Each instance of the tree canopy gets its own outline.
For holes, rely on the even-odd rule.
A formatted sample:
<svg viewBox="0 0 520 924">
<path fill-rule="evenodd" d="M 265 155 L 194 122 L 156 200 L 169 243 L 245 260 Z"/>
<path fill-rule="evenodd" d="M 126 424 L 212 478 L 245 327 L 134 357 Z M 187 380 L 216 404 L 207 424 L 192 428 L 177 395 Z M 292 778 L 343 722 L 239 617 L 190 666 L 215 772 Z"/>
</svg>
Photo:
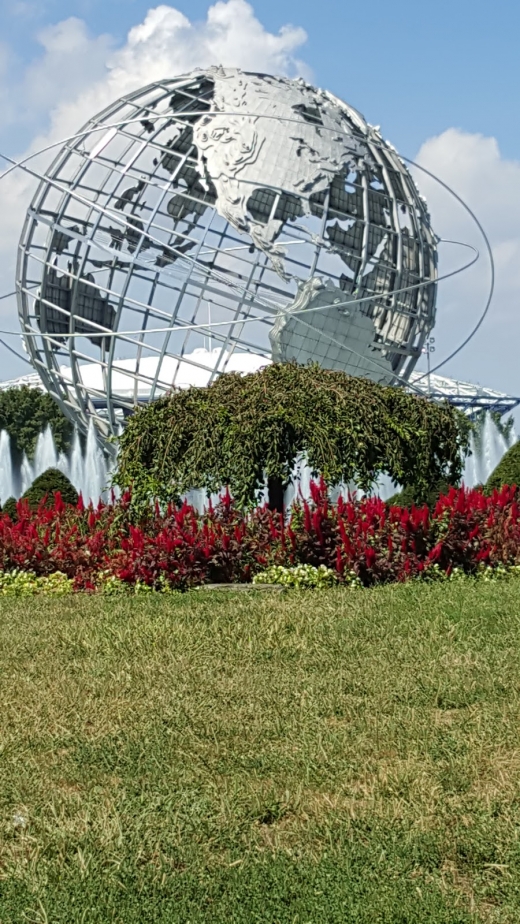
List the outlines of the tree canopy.
<svg viewBox="0 0 520 924">
<path fill-rule="evenodd" d="M 66 452 L 69 448 L 72 432 L 72 424 L 64 415 L 57 404 L 50 395 L 37 388 L 24 385 L 0 391 L 0 430 L 6 430 L 9 434 L 13 451 L 21 455 L 25 452 L 29 459 L 33 458 L 38 436 L 50 424 L 57 450 Z"/>
<path fill-rule="evenodd" d="M 470 427 L 463 415 L 446 403 L 435 403 L 399 388 L 381 386 L 365 378 L 351 377 L 342 372 L 323 369 L 317 363 L 304 366 L 291 363 L 270 365 L 251 375 L 223 374 L 208 387 L 174 391 L 134 413 L 121 437 L 119 466 L 115 481 L 123 488 L 132 486 L 136 499 L 155 497 L 162 501 L 174 500 L 191 488 L 201 487 L 212 493 L 227 484 L 238 505 L 254 504 L 266 478 L 287 486 L 297 457 L 304 453 L 314 474 L 322 476 L 329 485 L 353 481 L 367 491 L 381 472 L 386 472 L 400 485 L 413 484 L 418 493 L 426 494 L 430 486 L 443 478 L 454 484 L 459 480 Z"/>
</svg>

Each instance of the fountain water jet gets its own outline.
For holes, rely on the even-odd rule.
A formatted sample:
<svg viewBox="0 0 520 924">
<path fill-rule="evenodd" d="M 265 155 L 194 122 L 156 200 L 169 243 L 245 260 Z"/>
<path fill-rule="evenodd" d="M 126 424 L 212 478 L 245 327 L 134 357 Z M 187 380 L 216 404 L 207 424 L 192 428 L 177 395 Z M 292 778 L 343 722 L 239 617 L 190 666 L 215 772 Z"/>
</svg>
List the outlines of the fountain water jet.
<svg viewBox="0 0 520 924">
<path fill-rule="evenodd" d="M 58 457 L 51 428 L 49 424 L 44 431 L 38 436 L 32 469 L 34 479 L 50 468 L 56 468 L 58 463 Z"/>
<path fill-rule="evenodd" d="M 84 449 L 79 433 L 75 430 L 69 455 L 57 453 L 50 426 L 39 435 L 33 464 L 24 455 L 20 464 L 16 465 L 13 460 L 9 435 L 6 431 L 0 431 L 0 504 L 11 496 L 19 497 L 25 492 L 35 478 L 50 467 L 56 467 L 68 477 L 78 492 L 81 492 L 86 503 L 90 500 L 95 504 L 101 499 L 108 500 L 107 486 L 112 469 L 105 456 L 98 441 L 94 423 L 91 419 Z M 505 437 L 500 431 L 490 414 L 486 414 L 480 430 L 471 434 L 470 445 L 471 453 L 466 460 L 462 482 L 468 487 L 485 483 L 504 454 L 516 441 L 514 429 Z M 295 466 L 294 481 L 286 490 L 285 501 L 287 506 L 295 499 L 301 496 L 308 499 L 310 495 L 310 469 L 303 458 L 299 458 Z M 398 491 L 387 474 L 378 479 L 374 492 L 385 499 Z M 202 511 L 208 502 L 203 489 L 187 493 L 187 500 Z M 345 497 L 348 492 L 348 486 L 340 485 L 331 492 L 335 500 L 340 493 Z M 212 502 L 218 502 L 218 495 L 213 495 Z"/>
<path fill-rule="evenodd" d="M 9 434 L 5 431 L 1 431 L 0 436 L 0 503 L 4 503 L 7 499 L 15 494 L 15 489 L 13 475 L 13 468 L 11 454 L 10 439 Z"/>
<path fill-rule="evenodd" d="M 9 434 L 5 431 L 0 431 L 0 503 L 4 503 L 10 496 L 19 497 L 26 491 L 37 477 L 50 468 L 57 468 L 67 476 L 78 492 L 81 492 L 86 503 L 90 500 L 96 505 L 100 499 L 107 499 L 107 484 L 111 470 L 99 444 L 93 422 L 91 421 L 83 453 L 80 434 L 75 429 L 70 454 L 57 452 L 51 429 L 49 425 L 38 437 L 33 462 L 24 453 L 21 462 L 16 463 L 12 453 Z"/>
<path fill-rule="evenodd" d="M 470 435 L 470 453 L 467 457 L 462 480 L 466 487 L 473 487 L 479 484 L 485 484 L 493 471 L 499 463 L 507 450 L 516 442 L 517 437 L 513 426 L 506 437 L 499 429 L 495 421 L 490 413 L 486 413 L 479 431 Z"/>
<path fill-rule="evenodd" d="M 15 492 L 14 496 L 19 497 L 28 489 L 34 480 L 35 476 L 33 467 L 28 459 L 26 454 L 24 452 L 20 469 L 20 476 L 18 480 L 19 488 Z"/>
<path fill-rule="evenodd" d="M 99 445 L 93 419 L 91 418 L 88 430 L 84 463 L 83 496 L 86 503 L 91 499 L 93 503 L 97 503 L 101 499 L 106 500 L 107 474 L 107 464 L 105 456 Z"/>
</svg>

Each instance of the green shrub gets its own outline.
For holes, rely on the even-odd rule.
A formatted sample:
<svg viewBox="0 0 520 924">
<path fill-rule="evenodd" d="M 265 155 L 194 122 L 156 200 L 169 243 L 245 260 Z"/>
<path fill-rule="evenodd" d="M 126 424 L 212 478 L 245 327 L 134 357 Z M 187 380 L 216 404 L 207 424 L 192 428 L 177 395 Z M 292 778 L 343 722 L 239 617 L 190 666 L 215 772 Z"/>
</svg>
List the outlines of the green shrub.
<svg viewBox="0 0 520 924">
<path fill-rule="evenodd" d="M 73 593 L 73 581 L 61 572 L 55 572 L 47 576 L 37 576 L 33 572 L 15 569 L 5 572 L 0 571 L 0 596 L 27 596 L 40 593 L 58 595 Z"/>
<path fill-rule="evenodd" d="M 165 594 L 177 592 L 161 574 L 157 580 L 155 586 L 148 585 L 142 581 L 138 580 L 133 584 L 123 581 L 109 571 L 101 571 L 96 582 L 96 590 L 106 595 L 115 596 L 113 595 L 131 594 L 135 595 L 164 593 Z"/>
<path fill-rule="evenodd" d="M 42 500 L 46 497 L 47 501 L 46 505 L 53 505 L 55 493 L 59 491 L 64 502 L 72 505 L 76 505 L 78 501 L 78 493 L 68 478 L 58 469 L 48 468 L 42 475 L 38 476 L 22 497 L 23 500 L 27 501 L 31 509 L 37 509 Z"/>
<path fill-rule="evenodd" d="M 440 481 L 428 491 L 426 496 L 421 500 L 413 486 L 409 485 L 388 499 L 387 502 L 390 506 L 411 507 L 412 504 L 427 503 L 430 509 L 434 508 L 440 495 L 448 492 L 450 485 L 445 481 Z"/>
<path fill-rule="evenodd" d="M 25 385 L 20 387 L 13 387 L 0 392 L 0 430 L 6 430 L 9 434 L 13 452 L 20 456 L 25 452 L 30 460 L 33 456 L 38 436 L 50 425 L 56 447 L 59 452 L 67 452 L 70 447 L 72 432 L 72 424 L 64 415 L 58 405 L 50 395 L 37 388 Z"/>
<path fill-rule="evenodd" d="M 5 502 L 2 507 L 2 514 L 7 514 L 13 522 L 17 519 L 17 500 L 13 497 L 9 497 Z"/>
<path fill-rule="evenodd" d="M 256 575 L 253 579 L 253 584 L 279 584 L 287 587 L 302 588 L 323 588 L 332 586 L 338 582 L 337 573 L 324 565 L 317 567 L 307 564 L 302 564 L 295 566 L 279 566 L 275 565 Z M 348 583 L 357 583 L 354 574 L 353 580 Z"/>
<path fill-rule="evenodd" d="M 46 506 L 53 505 L 55 493 L 59 491 L 64 502 L 75 506 L 78 501 L 78 493 L 68 478 L 58 469 L 50 468 L 36 478 L 21 498 L 28 502 L 30 509 L 36 510 L 43 499 L 47 498 Z M 3 505 L 1 512 L 8 515 L 13 522 L 17 520 L 17 500 L 13 497 L 9 497 Z"/>
<path fill-rule="evenodd" d="M 505 454 L 500 462 L 490 476 L 486 484 L 486 492 L 490 493 L 494 488 L 499 489 L 505 484 L 510 485 L 514 484 L 520 486 L 520 441 L 517 441 Z"/>
</svg>

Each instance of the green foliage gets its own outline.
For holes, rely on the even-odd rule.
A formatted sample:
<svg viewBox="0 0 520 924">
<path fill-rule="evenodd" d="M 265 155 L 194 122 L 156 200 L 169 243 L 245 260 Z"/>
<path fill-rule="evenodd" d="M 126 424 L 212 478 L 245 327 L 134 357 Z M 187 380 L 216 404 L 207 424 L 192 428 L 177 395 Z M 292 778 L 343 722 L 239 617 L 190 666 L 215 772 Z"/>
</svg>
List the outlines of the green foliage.
<svg viewBox="0 0 520 924">
<path fill-rule="evenodd" d="M 14 569 L 7 572 L 0 571 L 0 596 L 29 596 L 40 593 L 58 595 L 73 593 L 73 580 L 60 572 L 55 572 L 47 576 L 38 576 L 33 573 L 19 569 Z"/>
<path fill-rule="evenodd" d="M 130 595 L 155 594 L 174 594 L 178 593 L 177 589 L 173 588 L 163 576 L 159 576 L 154 586 L 145 584 L 143 581 L 138 580 L 133 584 L 124 581 L 108 571 L 100 573 L 96 586 L 96 591 L 109 596 Z"/>
<path fill-rule="evenodd" d="M 13 497 L 9 497 L 5 502 L 2 507 L 2 514 L 7 514 L 13 522 L 17 519 L 17 500 Z"/>
<path fill-rule="evenodd" d="M 4 924 L 291 924 L 509 924 L 520 921 L 520 778 L 518 772 L 518 717 L 520 710 L 520 581 L 487 584 L 464 580 L 434 584 L 411 583 L 362 591 L 334 587 L 313 593 L 211 593 L 0 598 L 0 677 L 2 705 L 0 921 Z"/>
<path fill-rule="evenodd" d="M 494 488 L 499 489 L 503 484 L 520 486 L 520 441 L 517 441 L 505 454 L 496 468 L 491 474 L 486 484 L 486 491 L 491 492 Z"/>
<path fill-rule="evenodd" d="M 58 469 L 50 468 L 35 479 L 35 480 L 23 495 L 22 500 L 27 501 L 31 509 L 36 509 L 45 497 L 49 505 L 53 503 L 55 493 L 59 491 L 64 502 L 68 504 L 76 505 L 78 501 L 78 493 L 68 478 Z"/>
<path fill-rule="evenodd" d="M 36 510 L 43 499 L 47 497 L 46 506 L 51 506 L 54 502 L 55 493 L 59 491 L 64 502 L 75 506 L 78 501 L 78 493 L 68 478 L 58 469 L 50 468 L 38 476 L 23 495 L 21 499 L 28 502 L 30 509 Z M 13 496 L 6 500 L 2 508 L 2 514 L 8 514 L 13 523 L 17 518 L 17 501 Z"/>
<path fill-rule="evenodd" d="M 426 496 L 421 498 L 412 484 L 404 488 L 399 492 L 390 497 L 386 502 L 391 506 L 411 507 L 412 504 L 423 503 L 427 503 L 430 509 L 434 509 L 440 494 L 446 494 L 450 486 L 447 481 L 441 480 L 427 491 Z"/>
<path fill-rule="evenodd" d="M 175 392 L 138 411 L 129 421 L 120 443 L 120 465 L 115 481 L 122 488 L 133 486 L 134 501 L 141 503 L 154 496 L 162 501 L 174 500 L 190 488 L 203 487 L 210 493 L 227 484 L 238 505 L 245 506 L 254 503 L 266 477 L 288 484 L 298 454 L 304 453 L 314 474 L 320 474 L 329 485 L 354 480 L 366 491 L 380 472 L 387 472 L 398 484 L 413 484 L 419 496 L 427 493 L 429 486 L 444 477 L 455 483 L 461 475 L 461 453 L 466 452 L 470 425 L 465 417 L 446 403 L 436 404 L 398 388 L 384 387 L 367 379 L 351 377 L 342 372 L 322 369 L 318 364 L 303 366 L 291 363 L 271 365 L 246 377 L 235 373 L 222 375 L 206 388 L 192 388 Z"/>
<path fill-rule="evenodd" d="M 417 579 L 422 582 L 444 582 L 462 581 L 469 582 L 482 581 L 486 583 L 506 580 L 517 579 L 520 577 L 520 565 L 514 564 L 500 564 L 496 566 L 492 566 L 481 563 L 475 572 L 471 574 L 466 573 L 461 567 L 456 566 L 449 573 L 445 570 L 441 569 L 436 562 L 427 566 Z"/>
<path fill-rule="evenodd" d="M 301 564 L 295 566 L 287 567 L 279 565 L 274 565 L 253 577 L 252 584 L 279 584 L 287 587 L 302 588 L 322 588 L 332 586 L 338 582 L 338 576 L 336 572 L 324 565 L 316 567 L 308 564 Z"/>
<path fill-rule="evenodd" d="M 0 392 L 0 430 L 5 430 L 10 434 L 12 451 L 21 455 L 25 452 L 29 459 L 33 458 L 38 435 L 50 424 L 57 450 L 62 453 L 68 451 L 72 434 L 72 425 L 49 394 L 43 392 L 38 389 L 25 386 L 11 388 Z"/>
</svg>

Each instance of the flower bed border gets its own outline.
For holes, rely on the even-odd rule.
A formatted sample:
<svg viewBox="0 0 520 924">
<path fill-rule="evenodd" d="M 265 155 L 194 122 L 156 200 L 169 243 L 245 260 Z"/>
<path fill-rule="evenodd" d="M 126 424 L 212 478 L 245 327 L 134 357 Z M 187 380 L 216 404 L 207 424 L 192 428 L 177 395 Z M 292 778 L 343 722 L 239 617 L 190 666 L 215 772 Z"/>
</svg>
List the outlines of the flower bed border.
<svg viewBox="0 0 520 924">
<path fill-rule="evenodd" d="M 472 575 L 513 570 L 520 566 L 520 498 L 516 486 L 506 486 L 487 497 L 481 490 L 450 489 L 430 511 L 427 506 L 406 508 L 390 506 L 376 497 L 330 501 L 324 482 L 311 484 L 311 500 L 295 504 L 286 518 L 264 506 L 247 514 L 237 508 L 227 492 L 219 504 L 201 515 L 187 504 L 162 511 L 156 506 L 137 522 L 129 493 L 113 504 L 85 507 L 81 498 L 76 506 L 65 505 L 58 492 L 50 506 L 43 504 L 33 513 L 24 502 L 18 502 L 16 523 L 7 515 L 0 516 L 0 567 L 5 585 L 9 573 L 33 575 L 36 581 L 61 573 L 74 590 L 116 592 L 132 587 L 137 592 L 153 590 L 184 590 L 198 586 L 249 586 L 256 576 L 266 572 L 265 583 L 279 583 L 278 573 L 292 586 L 313 586 L 312 569 L 317 569 L 325 582 L 331 574 L 334 582 L 367 586 L 416 579 L 436 580 L 458 573 Z M 295 581 L 290 575 L 291 568 L 301 576 Z"/>
</svg>

